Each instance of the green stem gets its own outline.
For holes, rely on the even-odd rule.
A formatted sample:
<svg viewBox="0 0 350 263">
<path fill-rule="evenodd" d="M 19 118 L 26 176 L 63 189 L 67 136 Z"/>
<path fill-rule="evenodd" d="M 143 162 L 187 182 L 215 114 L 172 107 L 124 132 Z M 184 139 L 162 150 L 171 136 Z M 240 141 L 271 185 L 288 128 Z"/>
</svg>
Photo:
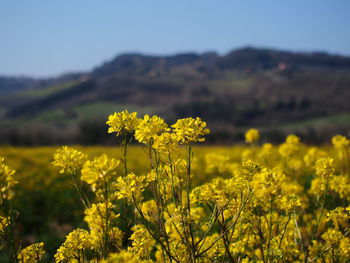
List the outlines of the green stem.
<svg viewBox="0 0 350 263">
<path fill-rule="evenodd" d="M 286 223 L 283 230 L 281 238 L 279 242 L 279 246 L 278 247 L 280 248 L 282 244 L 283 239 L 287 229 L 289 223 L 291 218 L 291 213 L 289 213 L 287 222 Z"/>
<path fill-rule="evenodd" d="M 187 189 L 186 189 L 188 217 L 191 221 L 191 209 L 190 194 L 192 182 L 191 177 L 191 171 L 192 153 L 193 155 L 192 148 L 192 147 L 189 143 L 187 146 Z M 193 231 L 191 222 L 188 222 L 188 228 L 191 240 L 190 250 L 191 254 L 191 260 L 192 262 L 196 262 L 195 251 L 195 243 Z"/>
<path fill-rule="evenodd" d="M 73 180 L 74 185 L 77 191 L 80 196 L 81 201 L 83 204 L 85 208 L 89 208 L 90 206 L 89 198 L 88 197 L 85 190 L 83 189 L 80 177 L 79 177 L 75 174 L 71 174 L 71 177 Z"/>
<path fill-rule="evenodd" d="M 270 253 L 270 249 L 272 236 L 272 216 L 273 218 L 272 211 L 272 206 L 273 200 L 271 197 L 270 203 L 270 207 L 269 212 L 270 218 L 268 223 L 269 225 L 269 233 L 267 249 L 267 257 L 266 262 L 269 262 Z"/>
<path fill-rule="evenodd" d="M 124 176 L 127 176 L 128 172 L 127 163 L 127 155 L 128 145 L 127 134 L 124 134 L 122 144 L 122 153 L 123 157 L 122 157 L 123 159 L 122 160 L 124 168 Z"/>
</svg>

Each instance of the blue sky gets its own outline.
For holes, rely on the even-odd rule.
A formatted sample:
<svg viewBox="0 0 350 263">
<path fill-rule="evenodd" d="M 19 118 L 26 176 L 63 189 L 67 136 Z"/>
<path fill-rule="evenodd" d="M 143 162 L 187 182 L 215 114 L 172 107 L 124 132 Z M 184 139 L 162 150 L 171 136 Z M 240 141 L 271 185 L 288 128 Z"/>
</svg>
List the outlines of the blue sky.
<svg viewBox="0 0 350 263">
<path fill-rule="evenodd" d="M 138 52 L 148 54 L 172 54 L 191 51 L 199 52 L 214 51 L 224 54 L 233 49 L 244 46 L 269 47 L 297 51 L 326 51 L 332 53 L 350 55 L 350 1 L 344 0 L 293 0 L 289 1 L 275 0 L 243 0 L 239 1 L 211 0 L 142 0 L 127 1 L 111 0 L 29 0 L 0 0 L 0 75 L 54 76 L 65 72 L 89 70 L 121 53 L 130 52 Z"/>
</svg>

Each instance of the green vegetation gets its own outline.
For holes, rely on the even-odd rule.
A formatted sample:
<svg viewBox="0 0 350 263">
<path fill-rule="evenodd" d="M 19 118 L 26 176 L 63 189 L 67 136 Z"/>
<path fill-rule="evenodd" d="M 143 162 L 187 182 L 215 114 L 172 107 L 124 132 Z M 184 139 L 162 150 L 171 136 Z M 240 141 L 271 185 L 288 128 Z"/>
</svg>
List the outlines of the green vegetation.
<svg viewBox="0 0 350 263">
<path fill-rule="evenodd" d="M 73 87 L 79 83 L 80 82 L 74 81 L 70 81 L 68 82 L 56 85 L 45 87 L 37 88 L 33 88 L 18 92 L 17 95 L 20 96 L 32 98 L 42 98 L 46 96 L 48 96 L 60 91 L 69 89 Z"/>
<path fill-rule="evenodd" d="M 83 104 L 73 107 L 74 112 L 78 115 L 78 119 L 83 120 L 88 120 L 92 118 L 92 117 L 97 119 L 100 118 L 107 116 L 117 111 L 121 111 L 127 108 L 131 111 L 136 111 L 141 113 L 142 114 L 146 114 L 144 113 L 149 112 L 153 113 L 155 111 L 155 107 L 150 106 L 146 107 L 142 107 L 138 105 L 132 105 L 130 104 L 126 105 L 114 103 L 104 102 L 99 102 L 95 103 Z"/>
</svg>

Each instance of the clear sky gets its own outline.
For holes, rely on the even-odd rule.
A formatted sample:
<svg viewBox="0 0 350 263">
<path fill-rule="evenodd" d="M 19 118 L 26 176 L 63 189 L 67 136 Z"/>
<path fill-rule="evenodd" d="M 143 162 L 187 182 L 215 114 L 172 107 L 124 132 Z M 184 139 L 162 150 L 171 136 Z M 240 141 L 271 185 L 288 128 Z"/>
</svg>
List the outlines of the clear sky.
<svg viewBox="0 0 350 263">
<path fill-rule="evenodd" d="M 344 0 L 236 0 L 137 0 L 131 1 L 111 0 L 0 0 L 0 75 L 54 76 L 65 72 L 89 70 L 105 61 L 125 52 L 139 52 L 147 54 L 172 54 L 191 51 L 199 52 L 214 51 L 224 54 L 233 49 L 245 46 L 268 47 L 296 51 L 326 51 L 332 53 L 350 55 L 350 0 Z"/>
</svg>

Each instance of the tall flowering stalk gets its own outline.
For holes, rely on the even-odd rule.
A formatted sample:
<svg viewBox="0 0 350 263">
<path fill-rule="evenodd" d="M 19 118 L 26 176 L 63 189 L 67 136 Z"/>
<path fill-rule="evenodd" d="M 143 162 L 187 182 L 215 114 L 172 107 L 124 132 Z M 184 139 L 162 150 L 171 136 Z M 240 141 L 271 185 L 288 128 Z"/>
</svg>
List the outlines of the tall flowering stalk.
<svg viewBox="0 0 350 263">
<path fill-rule="evenodd" d="M 86 209 L 90 206 L 90 202 L 86 190 L 83 185 L 81 179 L 81 171 L 87 159 L 87 155 L 76 149 L 65 146 L 61 147 L 63 148 L 58 149 L 54 155 L 54 160 L 52 163 L 53 166 L 59 169 L 59 173 L 69 176 L 71 179 L 75 188 L 79 195 L 83 205 Z"/>
<path fill-rule="evenodd" d="M 128 144 L 131 142 L 132 136 L 139 122 L 136 112 L 130 113 L 126 110 L 110 115 L 106 123 L 109 126 L 108 133 L 116 133 L 116 136 L 121 138 L 122 150 L 122 156 L 123 156 L 122 160 L 124 168 L 124 176 L 128 175 L 127 162 L 127 152 Z"/>
</svg>

